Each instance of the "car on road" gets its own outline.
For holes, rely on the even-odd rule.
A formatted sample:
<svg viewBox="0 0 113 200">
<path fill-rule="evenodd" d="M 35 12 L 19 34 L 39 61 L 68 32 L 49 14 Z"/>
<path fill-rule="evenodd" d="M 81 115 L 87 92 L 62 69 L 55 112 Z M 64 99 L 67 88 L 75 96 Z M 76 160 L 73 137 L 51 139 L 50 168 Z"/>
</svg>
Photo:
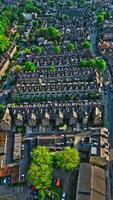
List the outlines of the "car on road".
<svg viewBox="0 0 113 200">
<path fill-rule="evenodd" d="M 74 147 L 74 144 L 72 140 L 72 139 L 68 140 L 66 142 L 67 147 L 68 146 L 72 146 L 73 145 Z M 58 142 L 55 144 L 58 146 L 64 146 L 66 144 L 62 141 Z"/>
<path fill-rule="evenodd" d="M 23 152 L 24 150 L 24 144 L 22 144 L 21 149 Z"/>
<path fill-rule="evenodd" d="M 32 199 L 34 200 L 38 200 L 38 190 L 32 185 L 29 186 L 29 187 L 31 191 L 30 195 L 31 194 L 32 195 Z"/>
<path fill-rule="evenodd" d="M 65 200 L 66 194 L 64 191 L 61 198 L 61 200 Z"/>
<path fill-rule="evenodd" d="M 56 180 L 56 187 L 58 187 L 58 189 L 61 185 L 61 180 L 62 179 L 58 178 Z"/>
</svg>

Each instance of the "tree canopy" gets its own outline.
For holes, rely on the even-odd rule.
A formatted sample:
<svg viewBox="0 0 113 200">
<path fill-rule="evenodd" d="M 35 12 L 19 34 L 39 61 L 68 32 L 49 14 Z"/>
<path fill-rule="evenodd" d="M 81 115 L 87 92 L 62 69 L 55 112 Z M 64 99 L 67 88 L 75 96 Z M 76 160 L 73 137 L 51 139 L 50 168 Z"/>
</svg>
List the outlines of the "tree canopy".
<svg viewBox="0 0 113 200">
<path fill-rule="evenodd" d="M 90 49 L 91 47 L 91 42 L 89 41 L 85 41 L 82 45 L 84 49 Z"/>
<path fill-rule="evenodd" d="M 33 49 L 33 51 L 39 55 L 42 53 L 43 49 L 43 48 L 39 46 L 35 46 Z"/>
<path fill-rule="evenodd" d="M 24 51 L 25 54 L 31 54 L 31 52 L 30 48 L 25 48 Z"/>
<path fill-rule="evenodd" d="M 58 167 L 64 170 L 72 170 L 78 167 L 79 163 L 80 163 L 80 159 L 78 151 L 74 148 L 66 147 L 64 151 L 56 153 L 55 156 L 57 167 Z"/>
<path fill-rule="evenodd" d="M 75 49 L 75 48 L 74 44 L 70 42 L 70 43 L 67 44 L 67 47 L 68 51 L 74 51 Z"/>
<path fill-rule="evenodd" d="M 4 105 L 2 104 L 0 104 L 0 117 L 3 113 L 4 109 Z"/>
<path fill-rule="evenodd" d="M 51 72 L 55 72 L 56 71 L 56 67 L 53 63 L 49 68 L 50 73 Z"/>
<path fill-rule="evenodd" d="M 57 45 L 57 47 L 56 45 L 54 49 L 55 53 L 59 54 L 60 52 L 61 54 L 61 49 L 59 45 Z"/>
<path fill-rule="evenodd" d="M 39 34 L 42 38 L 43 37 L 48 40 L 55 41 L 59 42 L 61 38 L 62 34 L 58 29 L 52 26 L 47 28 L 42 28 L 39 30 Z"/>
<path fill-rule="evenodd" d="M 52 178 L 52 158 L 50 153 L 49 152 L 48 148 L 44 146 L 38 146 L 37 148 L 33 150 L 32 155 L 32 162 L 30 167 L 28 171 L 28 180 L 33 184 L 35 188 L 41 191 L 42 189 L 42 191 L 51 186 Z"/>
<path fill-rule="evenodd" d="M 100 22 L 100 24 L 104 22 L 105 18 L 105 15 L 106 13 L 102 11 L 98 13 L 97 20 L 99 24 Z"/>
<path fill-rule="evenodd" d="M 93 59 L 81 59 L 80 62 L 80 66 L 83 67 L 93 67 L 100 71 L 101 73 L 105 73 L 103 72 L 105 71 L 107 66 L 106 67 L 106 63 L 104 59 L 100 58 L 97 58 Z"/>
<path fill-rule="evenodd" d="M 14 69 L 15 72 L 17 73 L 23 70 L 22 66 L 18 65 L 16 65 Z"/>
<path fill-rule="evenodd" d="M 105 60 L 101 58 L 97 58 L 96 61 L 96 65 L 100 72 L 103 73 L 106 69 L 107 66 Z"/>
<path fill-rule="evenodd" d="M 3 53 L 7 48 L 9 44 L 9 42 L 7 38 L 3 35 L 0 35 L 0 52 Z"/>
<path fill-rule="evenodd" d="M 28 61 L 26 62 L 24 67 L 25 71 L 31 72 L 35 72 L 36 71 L 36 67 L 34 63 L 30 61 Z"/>
</svg>

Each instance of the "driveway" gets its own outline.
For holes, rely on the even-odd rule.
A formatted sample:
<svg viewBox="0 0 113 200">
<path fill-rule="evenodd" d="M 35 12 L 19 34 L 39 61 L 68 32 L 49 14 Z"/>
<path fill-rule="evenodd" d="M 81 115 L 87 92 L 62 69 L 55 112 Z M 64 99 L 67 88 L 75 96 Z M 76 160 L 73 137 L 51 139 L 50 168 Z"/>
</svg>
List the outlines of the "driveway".
<svg viewBox="0 0 113 200">
<path fill-rule="evenodd" d="M 64 171 L 59 169 L 55 169 L 54 171 L 54 175 L 53 176 L 55 181 L 57 178 L 61 178 L 63 182 L 63 192 L 66 192 L 66 200 L 76 200 L 76 191 L 78 172 L 77 170 L 69 171 Z"/>
<path fill-rule="evenodd" d="M 66 192 L 68 188 L 69 181 L 71 172 L 65 171 L 59 169 L 55 169 L 54 172 L 54 173 L 53 177 L 55 181 L 57 178 L 61 178 L 61 179 L 63 182 L 63 191 Z"/>
</svg>

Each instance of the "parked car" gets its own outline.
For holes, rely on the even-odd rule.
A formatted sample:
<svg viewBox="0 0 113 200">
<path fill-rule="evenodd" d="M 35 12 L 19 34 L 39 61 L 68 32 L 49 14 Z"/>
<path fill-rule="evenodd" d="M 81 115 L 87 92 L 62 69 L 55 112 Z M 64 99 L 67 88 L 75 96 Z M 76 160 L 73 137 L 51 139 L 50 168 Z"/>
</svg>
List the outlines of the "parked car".
<svg viewBox="0 0 113 200">
<path fill-rule="evenodd" d="M 58 187 L 58 189 L 61 185 L 61 180 L 62 179 L 58 178 L 56 180 L 56 187 Z"/>
<path fill-rule="evenodd" d="M 65 200 L 66 194 L 67 193 L 63 192 L 61 200 Z"/>
<path fill-rule="evenodd" d="M 23 152 L 24 150 L 24 144 L 22 144 L 21 149 Z"/>
</svg>

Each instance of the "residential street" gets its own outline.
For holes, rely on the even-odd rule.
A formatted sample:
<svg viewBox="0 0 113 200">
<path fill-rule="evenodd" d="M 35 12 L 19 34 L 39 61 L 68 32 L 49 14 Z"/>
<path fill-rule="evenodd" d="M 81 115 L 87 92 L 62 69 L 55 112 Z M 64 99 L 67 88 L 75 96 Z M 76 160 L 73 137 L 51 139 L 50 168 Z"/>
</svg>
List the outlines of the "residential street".
<svg viewBox="0 0 113 200">
<path fill-rule="evenodd" d="M 103 97 L 103 101 L 105 113 L 105 120 L 106 120 L 105 124 L 106 124 L 109 131 L 110 136 L 109 137 L 110 147 L 112 150 L 113 146 L 113 117 L 112 119 L 113 113 L 113 94 L 110 89 L 110 82 L 108 80 L 110 77 L 109 67 L 106 73 L 105 71 L 103 78 L 104 78 L 104 84 Z M 93 49 L 92 50 L 93 52 L 97 57 L 101 55 L 100 54 L 97 47 L 97 40 L 98 30 L 95 22 L 94 21 L 94 26 L 92 34 Z M 113 200 L 113 163 L 111 162 L 110 161 L 109 173 L 111 189 L 111 193 L 112 199 Z"/>
</svg>

